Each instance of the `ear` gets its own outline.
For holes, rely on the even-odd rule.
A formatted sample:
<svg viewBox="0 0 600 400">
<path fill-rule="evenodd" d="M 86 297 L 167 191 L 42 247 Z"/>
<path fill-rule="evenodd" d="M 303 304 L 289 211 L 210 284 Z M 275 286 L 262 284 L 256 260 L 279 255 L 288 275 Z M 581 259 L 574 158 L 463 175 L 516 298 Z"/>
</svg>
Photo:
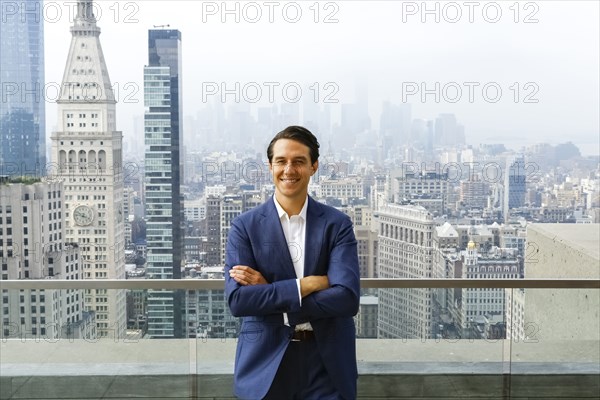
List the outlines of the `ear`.
<svg viewBox="0 0 600 400">
<path fill-rule="evenodd" d="M 317 162 L 316 160 L 314 164 L 313 162 L 312 168 L 312 172 L 311 176 L 318 171 L 318 159 Z"/>
</svg>

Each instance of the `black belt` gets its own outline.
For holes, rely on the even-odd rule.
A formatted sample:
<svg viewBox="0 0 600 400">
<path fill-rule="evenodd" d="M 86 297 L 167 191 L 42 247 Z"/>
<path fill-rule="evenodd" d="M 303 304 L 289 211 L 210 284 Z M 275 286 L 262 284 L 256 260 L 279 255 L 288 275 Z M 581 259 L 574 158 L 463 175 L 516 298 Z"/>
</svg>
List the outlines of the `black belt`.
<svg viewBox="0 0 600 400">
<path fill-rule="evenodd" d="M 314 340 L 315 336 L 313 330 L 301 330 L 299 331 L 294 331 L 293 335 L 292 336 L 291 341 L 301 342 L 306 341 L 310 341 Z"/>
</svg>

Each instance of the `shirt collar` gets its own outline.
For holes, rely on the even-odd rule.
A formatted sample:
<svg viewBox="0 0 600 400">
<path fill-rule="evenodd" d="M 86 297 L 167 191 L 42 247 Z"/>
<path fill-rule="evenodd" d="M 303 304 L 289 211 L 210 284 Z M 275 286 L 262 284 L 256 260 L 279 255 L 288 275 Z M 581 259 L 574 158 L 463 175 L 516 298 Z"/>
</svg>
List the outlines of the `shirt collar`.
<svg viewBox="0 0 600 400">
<path fill-rule="evenodd" d="M 289 220 L 290 217 L 278 202 L 275 195 L 273 195 L 273 197 L 274 203 L 278 213 L 278 215 L 280 219 L 286 214 Z M 303 205 L 303 206 L 299 214 L 300 217 L 305 221 L 306 221 L 307 212 L 308 198 L 308 194 Z"/>
</svg>

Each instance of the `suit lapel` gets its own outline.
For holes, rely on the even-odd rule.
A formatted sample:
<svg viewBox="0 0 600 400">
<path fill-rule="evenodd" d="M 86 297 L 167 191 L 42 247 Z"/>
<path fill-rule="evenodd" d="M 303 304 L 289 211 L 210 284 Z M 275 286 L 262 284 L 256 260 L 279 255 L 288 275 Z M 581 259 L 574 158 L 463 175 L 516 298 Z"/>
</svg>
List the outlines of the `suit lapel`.
<svg viewBox="0 0 600 400">
<path fill-rule="evenodd" d="M 325 220 L 322 216 L 323 212 L 322 208 L 319 203 L 314 200 L 309 195 L 308 199 L 307 218 L 305 236 L 304 276 L 315 275 L 317 268 L 317 264 L 323 242 L 323 235 L 325 224 Z"/>
<path fill-rule="evenodd" d="M 285 237 L 277 211 L 272 197 L 267 206 L 265 215 L 263 213 L 263 221 L 259 234 L 264 236 L 263 246 L 265 246 L 266 254 L 268 258 L 268 265 L 283 265 L 283 270 L 279 271 L 272 271 L 276 276 L 280 276 L 284 278 L 295 278 L 296 276 L 293 264 Z M 274 260 L 280 261 L 280 263 L 273 263 Z"/>
</svg>

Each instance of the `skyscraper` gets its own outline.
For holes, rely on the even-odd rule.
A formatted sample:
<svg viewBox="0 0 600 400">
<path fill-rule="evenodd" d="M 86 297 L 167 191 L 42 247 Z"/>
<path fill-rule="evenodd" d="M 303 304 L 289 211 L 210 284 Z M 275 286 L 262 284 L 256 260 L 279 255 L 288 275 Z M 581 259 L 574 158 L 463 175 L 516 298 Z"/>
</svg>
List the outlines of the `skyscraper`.
<svg viewBox="0 0 600 400">
<path fill-rule="evenodd" d="M 182 92 L 181 71 L 181 34 L 178 30 L 161 29 L 149 31 L 148 53 L 149 57 L 148 66 L 144 67 L 145 143 L 145 175 L 147 246 L 147 276 L 151 279 L 180 279 L 183 254 L 183 209 L 180 188 L 182 169 L 180 165 L 182 116 L 181 107 Z M 166 291 L 150 291 L 148 297 L 148 336 L 155 338 L 182 337 L 181 315 L 182 297 L 180 292 Z"/>
<path fill-rule="evenodd" d="M 3 18 L 0 22 L 0 84 L 2 96 L 0 103 L 0 175 L 19 175 L 40 176 L 46 163 L 45 124 L 45 113 L 43 93 L 44 85 L 44 49 L 42 7 L 42 1 L 25 0 L 18 2 L 0 2 L 0 14 Z"/>
<path fill-rule="evenodd" d="M 459 145 L 465 144 L 465 137 L 464 126 L 458 123 L 454 114 L 440 114 L 435 121 L 434 146 L 439 147 L 453 147 Z"/>
<path fill-rule="evenodd" d="M 508 221 L 510 209 L 524 206 L 527 187 L 526 186 L 526 169 L 525 160 L 523 155 L 518 155 L 514 157 L 507 159 L 506 168 L 504 178 L 504 205 L 503 209 L 505 221 Z"/>
<path fill-rule="evenodd" d="M 52 134 L 52 154 L 56 169 L 56 177 L 64 181 L 65 233 L 67 241 L 78 243 L 83 254 L 83 279 L 125 279 L 122 149 L 122 132 L 116 130 L 115 99 L 99 39 L 100 29 L 96 24 L 92 1 L 78 1 L 76 17 L 71 28 L 72 37 L 58 101 L 58 130 Z M 122 336 L 126 327 L 125 290 L 90 289 L 85 291 L 85 308 L 96 313 L 98 337 Z"/>
<path fill-rule="evenodd" d="M 411 104 L 394 105 L 388 101 L 383 102 L 382 112 L 380 118 L 380 134 L 384 139 L 385 144 L 389 147 L 394 146 L 405 146 L 411 143 L 412 140 L 411 135 Z"/>
</svg>

